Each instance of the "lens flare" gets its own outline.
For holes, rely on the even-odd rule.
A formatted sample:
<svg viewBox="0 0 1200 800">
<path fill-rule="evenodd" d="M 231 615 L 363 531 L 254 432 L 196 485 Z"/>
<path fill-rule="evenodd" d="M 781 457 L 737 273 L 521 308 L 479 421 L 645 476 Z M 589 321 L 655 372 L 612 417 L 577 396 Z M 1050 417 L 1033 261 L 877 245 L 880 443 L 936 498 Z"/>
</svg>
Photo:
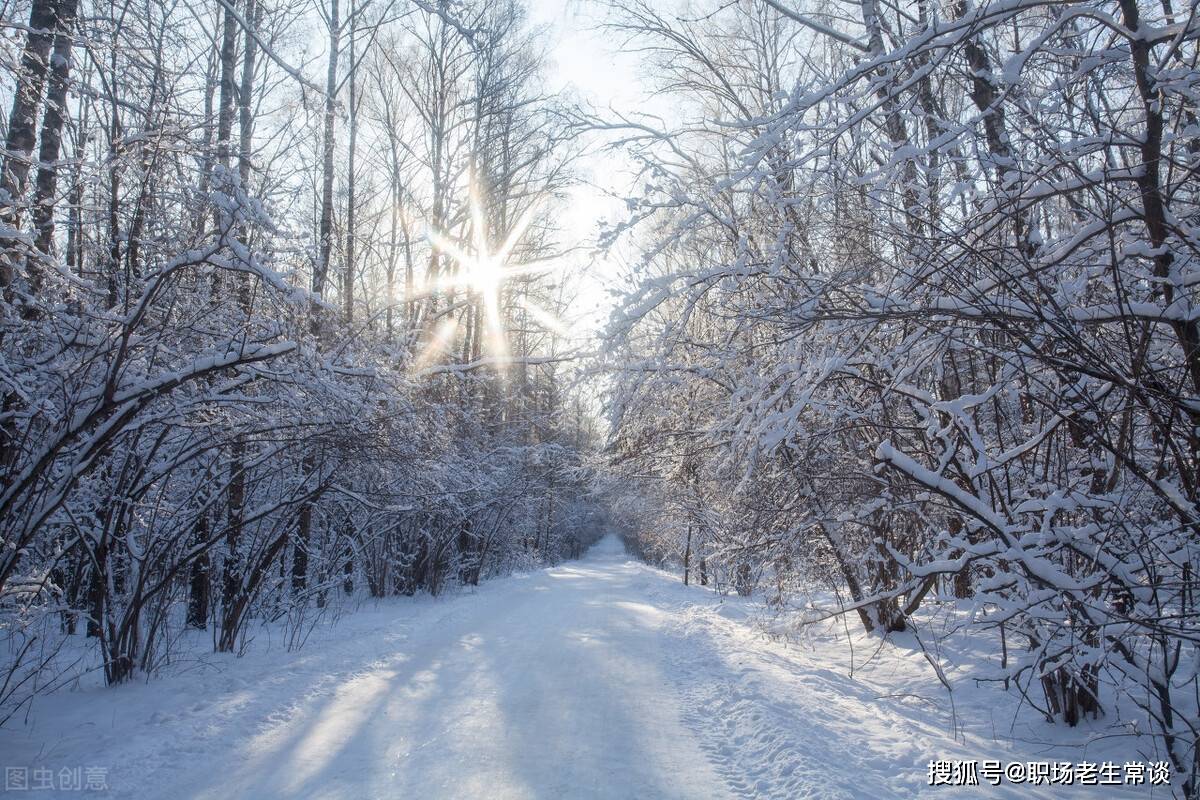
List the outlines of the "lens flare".
<svg viewBox="0 0 1200 800">
<path fill-rule="evenodd" d="M 471 242 L 463 243 L 440 231 L 430 229 L 426 235 L 431 246 L 453 259 L 459 265 L 456 274 L 439 277 L 425 288 L 430 292 L 463 289 L 475 297 L 483 312 L 488 362 L 502 369 L 512 361 L 505 329 L 505 317 L 502 303 L 505 283 L 517 277 L 554 271 L 557 267 L 545 265 L 511 264 L 507 261 L 532 223 L 535 206 L 529 206 L 506 235 L 502 244 L 493 251 L 488 239 L 486 219 L 477 188 L 473 180 L 469 198 L 471 229 Z M 444 322 L 417 361 L 418 369 L 425 369 L 450 350 L 448 339 L 457 331 L 457 325 L 451 328 Z M 565 327 L 554 315 L 526 298 L 518 301 L 540 325 L 555 333 L 565 333 Z"/>
</svg>

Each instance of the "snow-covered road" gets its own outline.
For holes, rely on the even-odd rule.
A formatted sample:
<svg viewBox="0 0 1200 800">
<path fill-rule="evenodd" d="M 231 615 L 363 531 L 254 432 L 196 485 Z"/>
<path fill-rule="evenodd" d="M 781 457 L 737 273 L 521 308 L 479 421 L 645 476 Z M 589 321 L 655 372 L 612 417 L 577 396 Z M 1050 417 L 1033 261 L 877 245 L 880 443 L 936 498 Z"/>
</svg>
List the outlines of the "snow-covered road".
<svg viewBox="0 0 1200 800">
<path fill-rule="evenodd" d="M 451 600 L 431 624 L 380 648 L 379 659 L 367 670 L 251 739 L 242 758 L 223 760 L 207 781 L 184 782 L 181 795 L 220 799 L 231 797 L 393 798 L 720 797 L 722 783 L 681 721 L 678 703 L 663 672 L 661 610 L 647 602 L 638 585 L 645 573 L 623 557 L 619 542 L 611 538 L 582 561 L 503 582 L 505 590 Z"/>
<path fill-rule="evenodd" d="M 998 730 L 1010 731 L 1012 699 L 990 687 L 984 695 L 959 694 L 957 726 L 922 656 L 900 646 L 875 649 L 859 641 L 856 667 L 843 640 L 790 647 L 767 639 L 744 618 L 753 605 L 680 583 L 677 578 L 628 559 L 617 539 L 608 536 L 581 561 L 489 583 L 452 597 L 400 599 L 367 606 L 315 631 L 303 649 L 292 654 L 262 631 L 243 658 L 207 655 L 198 633 L 191 662 L 174 663 L 162 679 L 110 689 L 91 686 L 39 700 L 27 724 L 0 730 L 0 762 L 40 770 L 101 766 L 112 798 L 210 799 L 336 798 L 340 800 L 474 798 L 883 798 L 927 795 L 926 764 L 931 758 L 1049 758 L 1057 753 L 1042 747 L 1015 753 Z M 1026 786 L 1008 797 L 1072 797 L 1070 790 L 1043 794 Z M 80 792 L 42 791 L 34 796 L 80 797 Z M 1041 733 L 1017 728 L 1018 737 Z"/>
</svg>

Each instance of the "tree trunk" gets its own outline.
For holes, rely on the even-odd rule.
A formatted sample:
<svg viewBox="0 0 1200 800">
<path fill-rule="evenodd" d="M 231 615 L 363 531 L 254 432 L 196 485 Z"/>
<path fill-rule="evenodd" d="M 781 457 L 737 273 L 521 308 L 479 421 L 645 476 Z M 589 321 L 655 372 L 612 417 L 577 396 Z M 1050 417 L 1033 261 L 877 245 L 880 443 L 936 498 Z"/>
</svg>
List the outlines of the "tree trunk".
<svg viewBox="0 0 1200 800">
<path fill-rule="evenodd" d="M 312 518 L 312 501 L 307 501 L 303 504 L 300 512 L 296 538 L 293 544 L 292 573 L 291 580 L 293 592 L 299 594 L 307 588 L 308 556 L 308 549 L 311 538 Z"/>
<path fill-rule="evenodd" d="M 70 191 L 68 198 L 68 225 L 65 263 L 72 272 L 79 274 L 83 269 L 83 248 L 84 236 L 82 220 L 82 204 L 84 196 L 83 165 L 89 139 L 87 106 L 82 113 L 82 120 L 76 124 L 77 133 L 76 162 L 72 170 Z"/>
<path fill-rule="evenodd" d="M 337 73 L 340 38 L 339 0 L 331 0 L 329 15 L 329 44 L 322 149 L 322 185 L 319 229 L 318 258 L 313 270 L 312 289 L 318 300 L 322 297 L 326 283 L 332 246 L 334 162 L 334 139 L 336 112 Z M 312 323 L 314 331 L 320 331 L 320 311 L 318 307 L 314 312 Z"/>
<path fill-rule="evenodd" d="M 692 533 L 692 526 L 688 524 L 685 545 L 685 551 L 683 561 L 683 582 L 685 586 L 689 585 L 690 579 L 690 564 Z"/>
<path fill-rule="evenodd" d="M 218 110 L 217 147 L 218 164 L 227 169 L 231 162 L 232 133 L 235 103 L 238 92 L 235 69 L 238 24 L 232 6 L 225 6 L 220 57 L 220 76 Z"/>
<path fill-rule="evenodd" d="M 206 629 L 209 610 L 209 572 L 210 560 L 207 550 L 192 562 L 190 569 L 187 626 L 199 629 Z M 197 522 L 196 529 L 193 540 L 197 546 L 207 541 L 209 535 L 207 515 L 201 515 Z"/>
<path fill-rule="evenodd" d="M 73 40 L 78 0 L 60 0 L 57 16 L 50 80 L 43 119 L 39 155 L 39 166 L 35 181 L 36 186 L 33 219 L 36 232 L 36 246 L 42 253 L 51 253 L 53 248 L 55 194 L 57 190 L 58 162 L 60 156 L 64 123 L 67 116 L 66 101 L 71 64 Z"/>
<path fill-rule="evenodd" d="M 19 227 L 21 207 L 25 194 L 36 136 L 36 117 L 41 102 L 49 64 L 49 56 L 56 26 L 58 3 L 54 0 L 34 0 L 31 7 L 28 33 L 17 77 L 17 84 L 9 117 L 4 158 L 0 170 L 0 222 L 15 228 Z M 0 289 L 7 289 L 14 280 L 19 259 L 17 241 L 6 236 L 0 243 L 4 251 L 0 256 Z"/>
<path fill-rule="evenodd" d="M 349 16 L 351 32 L 349 46 L 349 133 L 347 173 L 346 248 L 346 262 L 344 270 L 344 316 L 347 324 L 353 323 L 354 314 L 354 298 L 356 228 L 356 168 L 358 95 L 357 90 L 357 67 L 354 30 L 356 11 L 355 3 L 352 2 Z"/>
</svg>

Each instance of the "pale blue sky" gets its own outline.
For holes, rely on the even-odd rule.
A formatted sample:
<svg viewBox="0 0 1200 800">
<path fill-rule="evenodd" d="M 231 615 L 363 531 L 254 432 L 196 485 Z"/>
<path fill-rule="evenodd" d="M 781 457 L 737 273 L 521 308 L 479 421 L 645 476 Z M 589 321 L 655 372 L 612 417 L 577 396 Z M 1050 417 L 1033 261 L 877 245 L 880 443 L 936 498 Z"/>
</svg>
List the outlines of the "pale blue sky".
<svg viewBox="0 0 1200 800">
<path fill-rule="evenodd" d="M 613 36 L 597 29 L 602 11 L 596 3 L 585 0 L 529 0 L 530 24 L 549 27 L 551 66 L 550 75 L 551 89 L 570 89 L 599 112 L 611 107 L 625 113 L 637 111 L 646 101 L 637 55 L 617 50 Z M 598 220 L 605 218 L 615 222 L 623 213 L 624 205 L 607 197 L 604 190 L 623 194 L 627 188 L 628 178 L 623 160 L 607 152 L 603 157 L 584 159 L 579 172 L 591 183 L 574 188 L 562 221 L 568 241 L 584 245 L 594 240 Z M 579 265 L 578 278 L 574 278 L 577 297 L 566 313 L 568 327 L 592 331 L 604 322 L 611 303 L 606 291 L 616 280 L 616 253 L 607 258 L 582 256 L 572 259 Z"/>
</svg>

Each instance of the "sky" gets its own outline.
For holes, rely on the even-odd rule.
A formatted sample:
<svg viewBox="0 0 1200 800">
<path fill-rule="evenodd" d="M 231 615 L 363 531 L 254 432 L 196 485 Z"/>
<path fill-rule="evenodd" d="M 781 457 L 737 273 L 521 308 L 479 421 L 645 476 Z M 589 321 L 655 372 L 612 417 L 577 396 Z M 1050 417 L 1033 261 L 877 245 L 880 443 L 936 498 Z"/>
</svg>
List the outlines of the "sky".
<svg viewBox="0 0 1200 800">
<path fill-rule="evenodd" d="M 632 54 L 620 51 L 610 34 L 598 29 L 603 14 L 600 4 L 586 0 L 529 0 L 527 5 L 531 24 L 550 28 L 551 55 L 555 68 L 552 79 L 557 79 L 561 85 L 574 87 L 599 106 L 614 104 L 627 107 L 640 101 L 643 95 L 638 68 L 638 59 Z"/>
<path fill-rule="evenodd" d="M 570 92 L 599 112 L 612 108 L 627 113 L 645 106 L 646 94 L 637 56 L 619 50 L 611 35 L 599 29 L 602 9 L 587 0 L 528 0 L 530 25 L 546 28 L 551 65 L 547 75 L 550 89 Z M 572 278 L 575 297 L 564 314 L 567 327 L 591 335 L 603 326 L 613 302 L 609 290 L 617 286 L 620 253 L 598 254 L 589 245 L 594 242 L 601 220 L 619 221 L 626 206 L 609 195 L 609 191 L 623 196 L 629 182 L 625 163 L 611 152 L 584 158 L 578 167 L 582 182 L 573 188 L 561 221 L 565 243 L 581 248 L 571 259 L 573 264 Z"/>
</svg>

